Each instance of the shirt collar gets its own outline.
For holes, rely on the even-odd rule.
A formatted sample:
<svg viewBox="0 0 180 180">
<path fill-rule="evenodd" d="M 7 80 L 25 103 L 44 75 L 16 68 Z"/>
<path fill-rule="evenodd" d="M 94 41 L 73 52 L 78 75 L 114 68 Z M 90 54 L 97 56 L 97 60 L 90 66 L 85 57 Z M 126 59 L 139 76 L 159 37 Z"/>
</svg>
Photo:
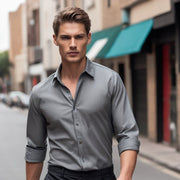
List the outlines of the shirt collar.
<svg viewBox="0 0 180 180">
<path fill-rule="evenodd" d="M 94 73 L 95 75 L 93 63 L 94 62 L 90 61 L 87 57 L 86 59 L 86 66 L 84 72 L 85 72 L 93 78 L 94 78 Z M 55 78 L 56 79 L 60 82 L 61 82 L 60 77 L 60 72 L 62 68 L 62 64 L 60 64 L 60 65 L 57 69 L 54 75 L 53 82 Z"/>
<path fill-rule="evenodd" d="M 95 71 L 94 68 L 92 60 L 91 62 L 87 57 L 86 60 L 86 64 L 85 71 L 83 72 L 85 72 L 90 75 L 90 76 L 94 78 Z"/>
<path fill-rule="evenodd" d="M 57 69 L 54 75 L 53 82 L 55 79 L 58 80 L 60 82 L 61 82 L 60 77 L 60 73 L 62 66 L 62 64 L 60 64 L 60 65 Z"/>
</svg>

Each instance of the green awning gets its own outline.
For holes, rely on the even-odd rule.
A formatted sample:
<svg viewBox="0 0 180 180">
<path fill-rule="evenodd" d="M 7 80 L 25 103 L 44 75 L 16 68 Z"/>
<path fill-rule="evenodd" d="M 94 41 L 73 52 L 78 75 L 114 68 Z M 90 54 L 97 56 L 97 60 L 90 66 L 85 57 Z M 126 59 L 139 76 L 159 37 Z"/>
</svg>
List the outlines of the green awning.
<svg viewBox="0 0 180 180">
<path fill-rule="evenodd" d="M 92 37 L 91 42 L 87 47 L 87 58 L 88 56 L 91 60 L 101 58 L 105 58 L 108 52 L 111 47 L 111 46 L 114 42 L 121 29 L 121 25 L 120 25 L 100 31 L 93 33 L 92 32 Z"/>
<path fill-rule="evenodd" d="M 150 20 L 144 21 L 140 23 L 136 24 L 135 24 L 124 29 L 118 34 L 116 39 L 112 45 L 105 58 L 109 58 L 116 57 L 129 54 L 140 52 L 143 45 L 153 26 L 153 21 L 151 18 Z"/>
</svg>

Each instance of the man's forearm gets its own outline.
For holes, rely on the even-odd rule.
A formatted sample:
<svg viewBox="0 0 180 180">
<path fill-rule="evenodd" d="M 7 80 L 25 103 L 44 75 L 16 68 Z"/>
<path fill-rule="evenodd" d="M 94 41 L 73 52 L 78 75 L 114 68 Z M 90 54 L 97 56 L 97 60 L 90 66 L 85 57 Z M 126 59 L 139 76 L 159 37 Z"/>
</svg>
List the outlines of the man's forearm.
<svg viewBox="0 0 180 180">
<path fill-rule="evenodd" d="M 40 178 L 41 173 L 43 166 L 43 162 L 41 163 L 32 163 L 26 162 L 26 180 L 39 180 Z"/>
<path fill-rule="evenodd" d="M 119 180 L 131 180 L 132 178 L 133 173 L 135 168 L 137 156 L 137 152 L 132 150 L 129 150 L 122 152 L 120 156 L 121 166 L 120 175 L 118 179 Z"/>
</svg>

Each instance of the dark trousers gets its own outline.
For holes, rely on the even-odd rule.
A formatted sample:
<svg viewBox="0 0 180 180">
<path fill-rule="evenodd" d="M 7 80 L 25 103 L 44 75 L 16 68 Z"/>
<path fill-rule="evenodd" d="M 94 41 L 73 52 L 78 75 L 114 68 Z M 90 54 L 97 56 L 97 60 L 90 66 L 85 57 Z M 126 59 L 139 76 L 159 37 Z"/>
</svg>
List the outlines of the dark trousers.
<svg viewBox="0 0 180 180">
<path fill-rule="evenodd" d="M 48 168 L 48 172 L 44 180 L 116 180 L 116 178 L 113 171 L 113 167 L 111 167 L 99 170 L 85 171 L 75 171 L 69 170 L 65 168 L 57 166 L 51 166 L 51 164 Z"/>
</svg>

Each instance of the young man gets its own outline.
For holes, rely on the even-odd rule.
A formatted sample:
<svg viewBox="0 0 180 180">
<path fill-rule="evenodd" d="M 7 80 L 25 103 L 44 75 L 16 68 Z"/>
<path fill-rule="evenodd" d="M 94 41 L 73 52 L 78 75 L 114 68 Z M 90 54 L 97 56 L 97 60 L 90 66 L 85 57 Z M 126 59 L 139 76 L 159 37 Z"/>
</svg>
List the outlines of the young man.
<svg viewBox="0 0 180 180">
<path fill-rule="evenodd" d="M 27 130 L 26 165 L 26 170 L 27 180 L 39 180 L 46 153 L 46 138 L 48 138 L 50 147 L 50 157 L 48 171 L 45 180 L 112 180 L 116 179 L 113 172 L 112 157 L 112 137 L 115 135 L 118 141 L 118 146 L 121 162 L 121 168 L 118 180 L 131 180 L 136 163 L 137 151 L 139 150 L 138 129 L 132 112 L 130 107 L 125 89 L 119 75 L 115 72 L 105 67 L 92 62 L 86 57 L 86 46 L 91 42 L 90 25 L 90 21 L 86 12 L 79 8 L 67 8 L 61 12 L 55 17 L 53 25 L 54 33 L 53 37 L 55 45 L 59 47 L 62 63 L 56 72 L 33 88 L 32 92 L 28 117 Z"/>
</svg>

